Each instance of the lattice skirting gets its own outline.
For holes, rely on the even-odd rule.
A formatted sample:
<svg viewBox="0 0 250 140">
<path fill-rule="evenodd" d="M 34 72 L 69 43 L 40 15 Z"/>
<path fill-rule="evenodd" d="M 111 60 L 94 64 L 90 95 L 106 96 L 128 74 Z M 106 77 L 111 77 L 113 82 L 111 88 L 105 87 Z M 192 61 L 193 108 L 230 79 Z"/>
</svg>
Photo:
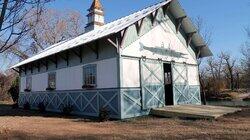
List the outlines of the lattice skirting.
<svg viewBox="0 0 250 140">
<path fill-rule="evenodd" d="M 151 109 L 143 109 L 142 103 L 144 102 L 142 96 L 140 88 L 128 88 L 124 89 L 101 90 L 89 91 L 67 91 L 45 92 L 41 92 L 21 93 L 19 99 L 19 106 L 22 107 L 28 101 L 33 109 L 37 109 L 38 104 L 42 102 L 46 104 L 48 111 L 57 112 L 62 112 L 63 107 L 67 105 L 73 105 L 73 114 L 88 116 L 98 117 L 100 109 L 103 107 L 107 108 L 112 118 L 119 119 L 131 118 L 134 117 L 148 115 L 150 110 Z M 197 86 L 175 85 L 173 89 L 174 89 L 174 99 L 175 105 L 184 104 L 201 104 L 200 92 L 200 88 L 201 87 Z M 161 92 L 163 96 L 166 93 Z M 164 98 L 164 96 L 161 97 Z"/>
<path fill-rule="evenodd" d="M 42 102 L 42 103 L 46 104 L 46 110 L 49 111 L 58 112 L 62 112 L 62 109 L 67 105 L 72 105 L 73 107 L 73 114 L 83 115 L 88 116 L 92 116 L 97 117 L 99 114 L 100 109 L 103 107 L 107 108 L 110 113 L 110 116 L 113 118 L 120 119 L 120 97 L 119 90 L 117 89 L 114 89 L 110 90 L 104 90 L 86 91 L 88 92 L 82 91 L 67 91 L 45 92 L 23 93 L 20 94 L 19 101 L 19 106 L 22 107 L 27 101 L 30 104 L 32 109 L 37 109 L 38 104 Z"/>
<path fill-rule="evenodd" d="M 136 88 L 138 89 L 122 89 L 121 92 L 121 117 L 122 119 L 135 117 L 140 116 L 148 115 L 150 110 L 144 110 L 142 106 L 142 97 L 140 88 Z"/>
<path fill-rule="evenodd" d="M 174 85 L 173 89 L 174 95 L 174 104 L 176 105 L 193 104 L 201 105 L 200 87 L 199 85 L 195 86 L 185 85 Z"/>
</svg>

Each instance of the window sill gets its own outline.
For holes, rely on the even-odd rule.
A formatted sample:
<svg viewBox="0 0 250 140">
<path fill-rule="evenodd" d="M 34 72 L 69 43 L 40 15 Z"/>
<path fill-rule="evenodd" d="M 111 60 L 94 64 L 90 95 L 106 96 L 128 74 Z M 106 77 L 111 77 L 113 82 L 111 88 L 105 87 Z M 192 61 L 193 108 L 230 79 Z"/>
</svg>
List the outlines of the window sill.
<svg viewBox="0 0 250 140">
<path fill-rule="evenodd" d="M 24 89 L 24 92 L 31 92 L 31 90 L 29 89 Z"/>
<path fill-rule="evenodd" d="M 82 89 L 88 90 L 92 90 L 96 88 L 98 86 L 94 85 L 84 85 L 83 84 Z"/>
<path fill-rule="evenodd" d="M 46 91 L 53 91 L 57 88 L 52 88 L 48 87 L 47 89 L 46 87 Z"/>
</svg>

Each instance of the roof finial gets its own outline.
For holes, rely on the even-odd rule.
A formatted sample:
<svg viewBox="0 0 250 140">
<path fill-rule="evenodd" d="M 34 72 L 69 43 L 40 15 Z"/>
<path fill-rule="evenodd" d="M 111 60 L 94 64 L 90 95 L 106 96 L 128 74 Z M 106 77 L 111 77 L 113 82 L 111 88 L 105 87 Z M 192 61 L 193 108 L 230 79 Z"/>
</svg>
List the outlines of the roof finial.
<svg viewBox="0 0 250 140">
<path fill-rule="evenodd" d="M 93 2 L 89 10 L 95 10 L 93 9 L 103 10 L 102 6 L 99 0 L 93 0 Z"/>
</svg>

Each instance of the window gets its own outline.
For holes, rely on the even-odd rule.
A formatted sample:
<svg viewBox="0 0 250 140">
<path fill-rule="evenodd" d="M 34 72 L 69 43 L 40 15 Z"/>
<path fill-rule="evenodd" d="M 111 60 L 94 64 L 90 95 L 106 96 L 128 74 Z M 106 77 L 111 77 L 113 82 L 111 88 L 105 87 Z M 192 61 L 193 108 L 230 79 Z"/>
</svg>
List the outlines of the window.
<svg viewBox="0 0 250 140">
<path fill-rule="evenodd" d="M 25 91 L 29 92 L 30 90 L 31 92 L 32 86 L 32 77 L 31 76 L 27 76 L 26 79 L 26 87 Z"/>
<path fill-rule="evenodd" d="M 48 76 L 48 89 L 56 89 L 56 73 L 49 73 Z"/>
<path fill-rule="evenodd" d="M 88 66 L 84 66 L 83 69 L 83 88 L 91 88 L 96 87 L 96 65 L 86 65 Z"/>
</svg>

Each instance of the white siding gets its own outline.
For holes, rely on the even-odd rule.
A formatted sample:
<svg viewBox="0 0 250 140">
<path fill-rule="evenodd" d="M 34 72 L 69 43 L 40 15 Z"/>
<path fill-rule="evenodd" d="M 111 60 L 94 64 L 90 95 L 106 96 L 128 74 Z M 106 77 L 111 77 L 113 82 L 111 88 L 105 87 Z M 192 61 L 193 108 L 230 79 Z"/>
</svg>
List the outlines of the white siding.
<svg viewBox="0 0 250 140">
<path fill-rule="evenodd" d="M 113 59 L 108 59 L 101 61 L 99 61 L 98 63 L 94 63 L 92 64 L 97 64 L 97 88 L 116 88 L 118 86 L 117 81 L 117 59 L 115 58 L 111 58 Z"/>
<path fill-rule="evenodd" d="M 75 67 L 70 67 L 62 69 L 56 71 L 56 89 L 59 90 L 70 90 L 81 89 L 82 87 L 82 68 L 81 66 L 77 66 Z"/>
<path fill-rule="evenodd" d="M 56 72 L 56 90 L 77 90 L 82 89 L 83 81 L 83 75 L 82 77 L 83 71 L 83 66 L 85 65 L 79 65 L 79 66 L 63 68 L 64 69 L 60 69 L 53 71 L 49 71 L 52 72 Z M 111 58 L 113 59 L 108 59 L 92 63 L 89 64 L 96 64 L 97 66 L 97 88 L 117 88 L 117 58 Z M 48 86 L 48 72 L 45 73 L 32 75 L 32 91 L 45 91 Z M 20 84 L 20 91 L 23 92 L 26 87 L 26 77 L 21 77 Z"/>
<path fill-rule="evenodd" d="M 26 77 L 20 77 L 20 92 L 24 92 L 24 91 L 26 88 Z"/>
<path fill-rule="evenodd" d="M 37 74 L 32 76 L 32 91 L 42 91 L 46 90 L 46 89 L 48 86 L 48 75 L 47 73 L 43 73 L 41 74 Z"/>
<path fill-rule="evenodd" d="M 184 63 L 191 64 L 197 64 L 197 62 L 193 55 L 189 51 L 186 46 L 178 37 L 175 31 L 169 26 L 167 22 L 162 22 L 162 23 L 158 25 L 151 30 L 147 33 L 145 35 L 141 36 L 141 38 L 134 42 L 130 45 L 123 49 L 122 54 L 128 56 L 133 56 L 138 57 L 145 56 L 148 58 L 156 59 L 160 58 L 166 61 L 173 61 L 181 63 L 186 62 Z"/>
<path fill-rule="evenodd" d="M 188 66 L 188 71 L 187 69 L 188 73 L 188 79 L 189 85 L 200 85 L 199 83 L 199 79 L 198 75 L 199 77 L 198 71 L 198 67 L 196 66 Z"/>
<path fill-rule="evenodd" d="M 140 74 L 139 69 L 140 71 L 139 67 L 140 63 L 139 65 L 139 60 L 132 59 L 128 59 L 124 58 L 122 61 L 122 87 L 140 87 Z"/>
</svg>

